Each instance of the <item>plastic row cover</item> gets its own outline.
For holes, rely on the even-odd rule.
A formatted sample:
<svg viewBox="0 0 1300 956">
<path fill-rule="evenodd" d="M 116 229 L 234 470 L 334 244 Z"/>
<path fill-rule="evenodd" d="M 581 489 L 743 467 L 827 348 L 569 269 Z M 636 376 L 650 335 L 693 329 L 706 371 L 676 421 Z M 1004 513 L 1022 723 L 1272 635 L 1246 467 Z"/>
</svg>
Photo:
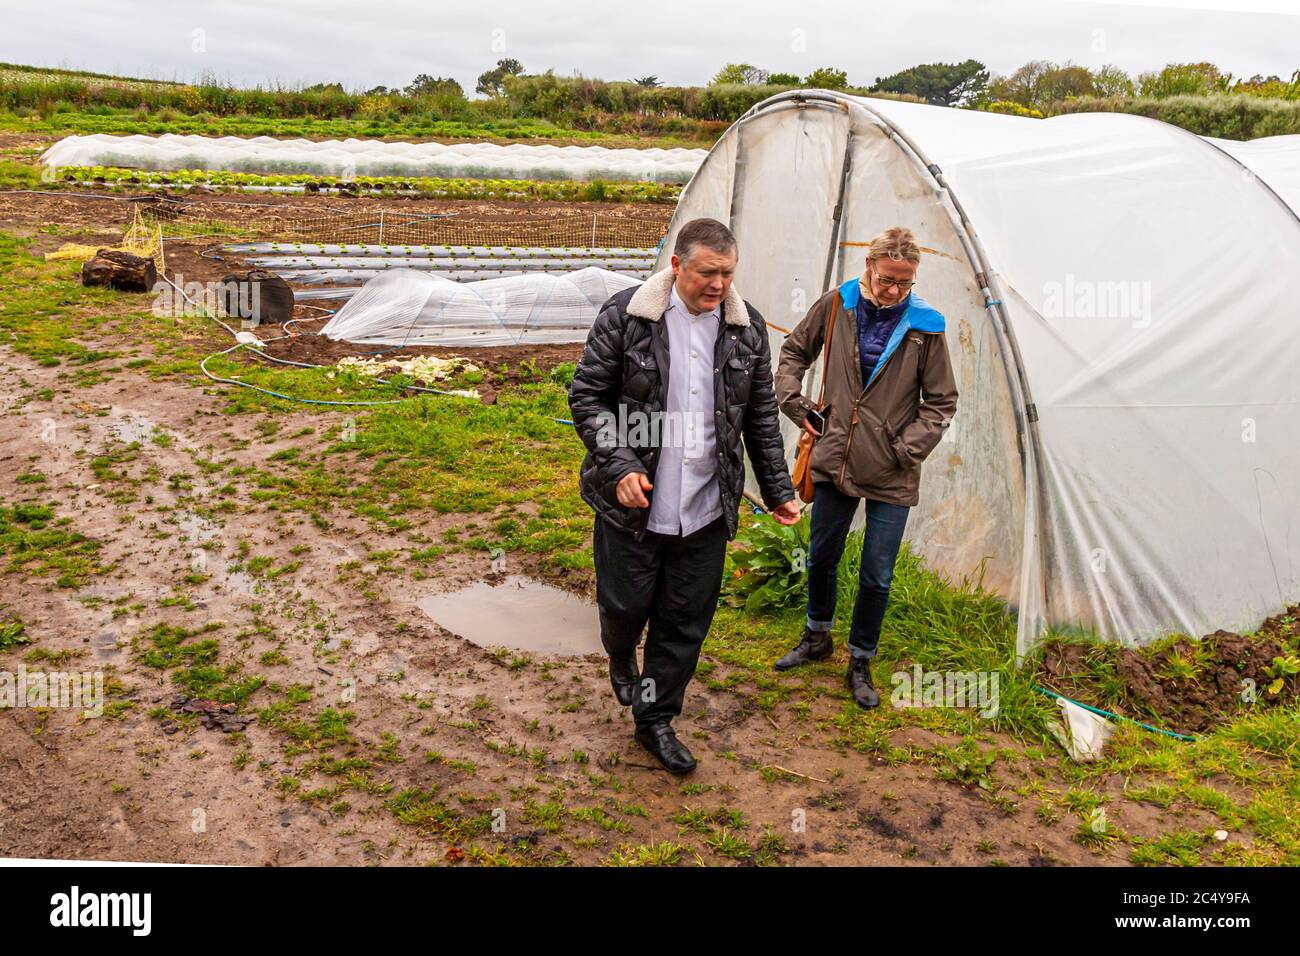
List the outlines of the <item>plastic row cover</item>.
<svg viewBox="0 0 1300 956">
<path fill-rule="evenodd" d="M 406 245 L 339 243 L 256 242 L 231 244 L 224 247 L 227 251 L 249 254 L 273 254 L 312 256 L 393 257 L 480 257 L 525 259 L 544 258 L 564 258 L 590 260 L 609 257 L 618 258 L 651 259 L 656 258 L 657 250 L 651 247 L 565 247 L 557 246 L 535 247 L 468 245 Z"/>
<path fill-rule="evenodd" d="M 402 268 L 430 271 L 457 269 L 477 269 L 510 272 L 552 272 L 565 273 L 592 267 L 613 271 L 646 270 L 653 266 L 655 258 L 603 258 L 598 260 L 558 258 L 546 259 L 483 258 L 451 256 L 435 257 L 320 256 L 282 256 L 256 255 L 248 257 L 251 263 L 260 267 L 273 270 L 311 268 L 358 269 L 373 269 L 377 270 Z"/>
<path fill-rule="evenodd" d="M 616 292 L 639 283 L 638 279 L 595 268 L 587 268 L 562 275 L 544 274 L 511 276 L 474 282 L 455 282 L 441 276 L 412 270 L 389 270 L 368 281 L 321 331 L 328 337 L 357 343 L 402 346 L 433 345 L 498 345 L 584 341 L 601 305 Z"/>
<path fill-rule="evenodd" d="M 1267 137 L 1249 141 L 1237 141 L 1207 137 L 1207 141 L 1226 152 L 1245 167 L 1245 175 L 1256 176 L 1284 201 L 1293 211 L 1300 215 L 1300 134 Z"/>
<path fill-rule="evenodd" d="M 278 270 L 278 274 L 291 284 L 312 285 L 347 283 L 348 287 L 356 288 L 386 271 L 377 269 L 307 268 Z M 464 268 L 440 270 L 435 273 L 438 277 L 460 283 L 469 283 L 520 275 L 513 270 Z M 641 281 L 649 277 L 649 270 L 613 270 L 615 274 L 627 276 L 635 280 Z"/>
<path fill-rule="evenodd" d="M 454 144 L 389 142 L 353 139 L 316 142 L 303 139 L 280 140 L 265 136 L 250 138 L 166 134 L 158 136 L 98 134 L 66 137 L 48 149 L 41 161 L 51 167 L 107 166 L 166 171 L 198 169 L 264 174 L 310 174 L 348 178 L 359 176 L 405 176 L 547 180 L 594 180 L 687 182 L 707 153 L 704 149 L 612 149 L 600 147 L 475 143 Z"/>
</svg>

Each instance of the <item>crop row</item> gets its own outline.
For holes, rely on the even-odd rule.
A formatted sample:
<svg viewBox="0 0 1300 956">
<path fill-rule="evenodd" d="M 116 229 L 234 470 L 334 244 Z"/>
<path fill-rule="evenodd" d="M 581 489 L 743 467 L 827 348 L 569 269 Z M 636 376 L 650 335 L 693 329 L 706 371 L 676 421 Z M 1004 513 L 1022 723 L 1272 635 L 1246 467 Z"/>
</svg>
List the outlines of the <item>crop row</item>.
<svg viewBox="0 0 1300 956">
<path fill-rule="evenodd" d="M 116 167 L 88 166 L 59 168 L 57 175 L 61 181 L 83 185 L 197 187 L 248 189 L 301 189 L 307 192 L 332 191 L 356 194 L 410 194 L 459 199 L 511 199 L 614 202 L 619 203 L 671 203 L 677 200 L 681 186 L 673 183 L 544 181 L 418 177 L 356 177 L 347 179 L 309 174 L 268 175 L 205 170 L 149 171 Z"/>
</svg>

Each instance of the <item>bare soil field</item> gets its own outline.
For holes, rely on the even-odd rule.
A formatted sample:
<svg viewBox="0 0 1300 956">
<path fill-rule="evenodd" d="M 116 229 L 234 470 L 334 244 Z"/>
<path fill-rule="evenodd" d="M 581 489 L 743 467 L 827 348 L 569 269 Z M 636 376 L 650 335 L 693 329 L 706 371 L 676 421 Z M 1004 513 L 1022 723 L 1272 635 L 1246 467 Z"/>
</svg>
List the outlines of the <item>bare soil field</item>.
<svg viewBox="0 0 1300 956">
<path fill-rule="evenodd" d="M 267 193 L 202 191 L 195 189 L 176 194 L 160 191 L 132 194 L 84 190 L 44 192 L 0 192 L 0 229 L 36 221 L 45 229 L 53 226 L 98 229 L 119 234 L 132 221 L 134 200 L 146 203 L 169 199 L 184 205 L 193 218 L 221 219 L 238 217 L 241 207 L 249 207 L 251 211 L 272 210 L 282 215 L 322 216 L 334 213 L 349 214 L 387 209 L 410 213 L 439 213 L 507 223 L 524 216 L 533 221 L 597 213 L 604 216 L 669 222 L 673 206 L 639 203 L 567 202 L 548 200 L 527 201 L 430 199 L 421 197 L 328 196 L 301 194 L 287 198 Z"/>
</svg>

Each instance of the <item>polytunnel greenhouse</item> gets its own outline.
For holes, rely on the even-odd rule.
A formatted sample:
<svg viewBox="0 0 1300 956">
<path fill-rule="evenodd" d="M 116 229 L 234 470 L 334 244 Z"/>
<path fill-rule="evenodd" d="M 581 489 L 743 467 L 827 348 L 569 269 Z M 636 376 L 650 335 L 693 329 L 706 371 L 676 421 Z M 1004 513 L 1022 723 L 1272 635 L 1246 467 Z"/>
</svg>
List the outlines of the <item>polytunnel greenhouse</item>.
<svg viewBox="0 0 1300 956">
<path fill-rule="evenodd" d="M 812 91 L 782 93 L 755 106 L 724 133 L 683 193 L 657 264 L 665 269 L 678 229 L 689 219 L 707 215 L 731 224 L 740 244 L 735 286 L 769 320 L 774 357 L 784 337 L 821 293 L 862 274 L 868 240 L 890 225 L 910 226 L 925 249 L 916 292 L 947 316 L 946 336 L 961 395 L 954 425 L 926 463 L 907 534 L 914 551 L 950 578 L 977 577 L 1018 610 L 1020 655 L 1048 628 L 1080 626 L 1110 640 L 1141 644 L 1169 632 L 1249 631 L 1300 595 L 1300 337 L 1296 335 L 1300 290 L 1300 136 L 1236 143 L 1208 140 L 1158 121 L 1126 114 L 1072 114 L 1041 120 Z M 796 454 L 796 429 L 783 419 L 788 455 Z M 804 394 L 816 393 L 815 362 Z"/>
<path fill-rule="evenodd" d="M 353 139 L 317 142 L 304 139 L 276 139 L 264 136 L 250 138 L 168 134 L 158 136 L 93 134 L 68 136 L 47 149 L 40 160 L 49 167 L 123 167 L 155 171 L 210 170 L 262 174 L 314 174 L 331 177 L 382 176 L 539 180 L 605 180 L 655 182 L 687 182 L 707 152 L 701 149 L 613 149 L 604 147 L 477 143 L 414 143 Z"/>
</svg>

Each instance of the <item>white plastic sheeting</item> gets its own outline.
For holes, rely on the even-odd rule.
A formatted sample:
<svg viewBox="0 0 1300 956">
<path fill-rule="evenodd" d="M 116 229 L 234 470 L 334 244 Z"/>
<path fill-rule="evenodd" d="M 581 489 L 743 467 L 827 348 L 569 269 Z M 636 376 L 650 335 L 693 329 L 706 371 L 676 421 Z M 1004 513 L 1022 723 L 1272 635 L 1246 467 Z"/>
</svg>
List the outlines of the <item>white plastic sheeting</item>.
<svg viewBox="0 0 1300 956">
<path fill-rule="evenodd" d="M 227 251 L 258 255 L 347 256 L 382 257 L 408 256 L 417 257 L 487 257 L 521 259 L 563 257 L 573 259 L 631 258 L 652 260 L 658 251 L 652 247 L 571 247 L 553 246 L 537 247 L 503 246 L 358 244 L 333 244 L 282 242 L 231 243 L 223 247 Z"/>
<path fill-rule="evenodd" d="M 223 248 L 242 254 L 251 265 L 275 271 L 283 278 L 296 284 L 360 283 L 371 279 L 380 272 L 393 269 L 427 270 L 456 281 L 469 282 L 533 272 L 565 273 L 594 267 L 639 279 L 648 277 L 657 251 L 650 248 L 543 247 L 328 244 L 282 242 L 234 243 Z"/>
<path fill-rule="evenodd" d="M 1161 122 L 1122 114 L 1076 114 L 1038 120 L 809 91 L 765 100 L 729 128 L 684 192 L 663 250 L 685 221 L 705 214 L 733 223 L 741 246 L 736 286 L 772 323 L 773 351 L 819 293 L 862 272 L 866 242 L 889 225 L 910 226 L 926 250 L 916 292 L 943 312 L 961 399 L 953 428 L 924 466 L 920 503 L 909 518 L 908 538 L 931 566 L 954 578 L 979 575 L 1018 610 L 1021 654 L 1048 626 L 1082 626 L 1105 638 L 1139 644 L 1173 631 L 1200 635 L 1221 627 L 1247 631 L 1300 596 L 1300 375 L 1300 220 L 1278 196 L 1292 196 L 1300 165 L 1300 137 L 1281 137 L 1228 149 Z M 797 436 L 784 424 L 791 461 Z"/>
<path fill-rule="evenodd" d="M 161 171 L 212 170 L 264 174 L 312 174 L 335 177 L 386 176 L 545 180 L 686 182 L 707 153 L 702 149 L 612 149 L 604 147 L 477 143 L 409 143 L 354 139 L 317 142 L 301 139 L 249 138 L 167 134 L 157 136 L 93 134 L 68 136 L 54 144 L 43 154 L 41 162 L 50 167 L 109 166 Z"/>
<path fill-rule="evenodd" d="M 461 257 L 457 256 L 429 257 L 405 256 L 386 257 L 368 256 L 277 256 L 260 255 L 247 257 L 249 262 L 259 267 L 276 271 L 299 269 L 370 269 L 378 271 L 400 268 L 418 269 L 424 271 L 442 271 L 461 268 L 503 272 L 569 272 L 594 266 L 605 270 L 644 272 L 653 265 L 653 258 L 631 259 L 608 258 L 596 260 L 566 258 Z"/>
<path fill-rule="evenodd" d="M 1243 142 L 1207 137 L 1208 141 L 1226 152 L 1242 164 L 1248 174 L 1257 176 L 1266 184 L 1294 211 L 1300 214 L 1300 162 L 1296 161 L 1300 153 L 1300 135 L 1281 135 Z"/>
<path fill-rule="evenodd" d="M 583 341 L 601 305 L 614 293 L 638 283 L 636 279 L 591 267 L 565 274 L 529 274 L 471 282 L 455 282 L 438 275 L 410 270 L 390 270 L 370 279 L 320 331 L 331 338 L 360 343 L 399 346 L 434 345 L 479 346 Z"/>
<path fill-rule="evenodd" d="M 356 287 L 390 270 L 374 268 L 330 268 L 302 268 L 277 270 L 277 274 L 292 284 L 312 286 L 330 283 L 346 283 L 348 287 Z M 516 277 L 533 273 L 523 273 L 517 270 L 466 268 L 441 269 L 431 274 L 439 278 L 461 283 L 475 283 L 483 281 Z M 648 270 L 641 272 L 615 270 L 613 274 L 620 275 L 634 282 L 647 278 L 649 274 Z M 561 275 L 565 273 L 553 272 L 540 274 Z M 412 268 L 403 271 L 420 271 Z"/>
</svg>

